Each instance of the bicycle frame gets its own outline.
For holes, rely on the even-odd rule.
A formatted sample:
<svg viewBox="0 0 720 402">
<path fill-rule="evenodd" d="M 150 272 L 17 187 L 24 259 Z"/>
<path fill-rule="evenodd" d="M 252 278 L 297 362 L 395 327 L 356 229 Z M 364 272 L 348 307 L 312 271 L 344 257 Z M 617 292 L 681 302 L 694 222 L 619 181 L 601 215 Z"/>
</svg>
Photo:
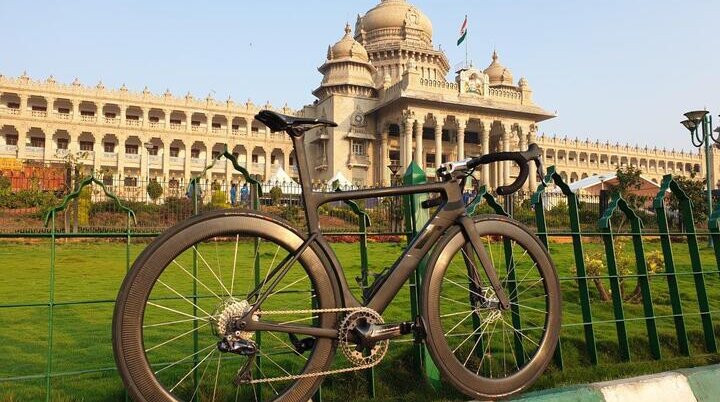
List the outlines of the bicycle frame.
<svg viewBox="0 0 720 402">
<path fill-rule="evenodd" d="M 306 249 L 313 243 L 317 244 L 329 263 L 341 293 L 341 307 L 367 307 L 381 314 L 387 307 L 426 255 L 445 232 L 454 225 L 460 225 L 470 241 L 491 285 L 494 289 L 501 305 L 509 306 L 506 295 L 490 259 L 475 229 L 472 218 L 467 216 L 460 187 L 456 181 L 450 181 L 407 186 L 381 188 L 340 192 L 313 192 L 310 182 L 310 173 L 304 146 L 304 132 L 289 132 L 293 141 L 297 161 L 309 237 L 300 248 L 291 253 L 289 260 L 281 262 L 275 273 L 281 277 Z M 324 204 L 336 201 L 417 194 L 422 193 L 439 193 L 444 201 L 403 252 L 396 260 L 388 272 L 373 289 L 364 305 L 351 293 L 341 264 L 320 230 L 318 208 Z M 284 325 L 261 321 L 245 320 L 244 330 L 270 330 L 304 334 L 313 336 L 337 338 L 337 330 L 297 325 Z M 251 317 L 265 298 L 261 296 L 245 317 Z M 265 294 L 270 293 L 274 283 L 270 283 L 270 289 Z"/>
</svg>

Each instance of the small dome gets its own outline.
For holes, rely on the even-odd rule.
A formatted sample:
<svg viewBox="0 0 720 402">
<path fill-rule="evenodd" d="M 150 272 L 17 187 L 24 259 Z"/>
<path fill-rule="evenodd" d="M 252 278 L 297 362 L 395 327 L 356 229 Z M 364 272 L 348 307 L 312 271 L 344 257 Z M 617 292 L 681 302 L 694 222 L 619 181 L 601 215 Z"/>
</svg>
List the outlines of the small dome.
<svg viewBox="0 0 720 402">
<path fill-rule="evenodd" d="M 529 87 L 528 81 L 523 77 L 521 77 L 518 82 L 518 86 L 522 88 L 523 87 Z"/>
<path fill-rule="evenodd" d="M 381 3 L 367 12 L 362 18 L 362 27 L 367 33 L 377 29 L 394 28 L 400 28 L 406 26 L 416 27 L 426 33 L 428 37 L 432 37 L 432 24 L 429 18 L 417 8 L 405 0 L 381 0 Z"/>
<path fill-rule="evenodd" d="M 489 76 L 489 85 L 513 85 L 513 77 L 511 72 L 498 61 L 498 56 L 496 51 L 494 51 L 492 57 L 492 62 L 483 72 Z"/>
<path fill-rule="evenodd" d="M 327 59 L 332 60 L 346 58 L 358 58 L 367 63 L 369 60 L 368 54 L 364 47 L 358 42 L 354 40 L 351 34 L 351 29 L 349 24 L 346 24 L 344 37 L 329 49 Z"/>
</svg>

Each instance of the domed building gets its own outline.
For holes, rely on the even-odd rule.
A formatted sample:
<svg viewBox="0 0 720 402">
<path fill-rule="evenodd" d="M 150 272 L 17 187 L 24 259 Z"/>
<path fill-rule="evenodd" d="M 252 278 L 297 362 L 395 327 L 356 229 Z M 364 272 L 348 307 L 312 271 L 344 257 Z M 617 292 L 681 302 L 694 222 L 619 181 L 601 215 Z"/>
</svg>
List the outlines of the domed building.
<svg viewBox="0 0 720 402">
<path fill-rule="evenodd" d="M 496 51 L 492 56 L 492 62 L 484 71 L 469 66 L 455 72 L 455 79 L 449 82 L 450 64 L 444 52 L 433 45 L 433 28 L 431 20 L 419 9 L 405 0 L 381 0 L 379 4 L 357 18 L 353 34 L 347 25 L 344 36 L 328 49 L 326 61 L 318 68 L 323 77 L 320 85 L 313 93 L 318 99 L 301 112 L 307 115 L 328 118 L 338 123 L 339 127 L 317 130 L 307 136 L 311 161 L 316 161 L 314 178 L 325 181 L 339 172 L 358 185 L 390 184 L 389 164 L 396 161 L 404 167 L 414 161 L 427 171 L 428 176 L 434 176 L 436 167 L 443 162 L 491 152 L 522 148 L 535 140 L 536 124 L 554 116 L 533 103 L 531 88 L 524 77 L 515 85 L 511 71 L 501 64 Z M 507 163 L 483 168 L 478 178 L 492 186 L 508 183 L 518 173 Z"/>
</svg>

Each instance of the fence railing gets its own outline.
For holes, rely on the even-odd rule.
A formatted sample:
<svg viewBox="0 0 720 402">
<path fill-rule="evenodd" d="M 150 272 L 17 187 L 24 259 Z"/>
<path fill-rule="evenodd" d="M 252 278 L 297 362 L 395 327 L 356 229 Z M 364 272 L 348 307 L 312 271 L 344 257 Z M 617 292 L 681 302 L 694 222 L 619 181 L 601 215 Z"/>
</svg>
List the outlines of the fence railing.
<svg viewBox="0 0 720 402">
<path fill-rule="evenodd" d="M 696 225 L 690 200 L 670 176 L 666 176 L 649 212 L 645 207 L 633 209 L 622 198 L 613 197 L 602 211 L 591 198 L 569 192 L 561 177 L 551 168 L 545 182 L 556 185 L 562 191 L 549 193 L 543 184 L 534 193 L 512 197 L 495 197 L 479 188 L 479 201 L 469 213 L 508 213 L 532 227 L 551 253 L 560 278 L 563 295 L 563 329 L 554 362 L 556 369 L 575 368 L 636 360 L 649 362 L 663 359 L 666 369 L 685 356 L 718 356 L 715 323 L 720 307 L 720 207 L 713 212 L 708 223 Z M 91 186 L 80 188 L 62 200 L 51 194 L 60 206 L 52 210 L 49 228 L 44 228 L 42 202 L 22 208 L 3 208 L 0 217 L 4 281 L 0 282 L 0 353 L 8 363 L 0 366 L 0 398 L 23 400 L 82 398 L 92 401 L 105 394 L 122 399 L 121 383 L 116 375 L 110 347 L 110 323 L 116 291 L 128 267 L 147 242 L 161 230 L 185 218 L 208 209 L 226 207 L 232 201 L 229 187 L 200 181 L 197 188 L 204 191 L 188 192 L 187 185 L 167 186 L 157 203 L 144 194 L 114 199 L 99 186 L 100 178 Z M 415 199 L 405 205 L 400 199 L 374 199 L 363 203 L 327 205 L 322 229 L 331 236 L 357 239 L 360 252 L 360 289 L 368 284 L 375 269 L 373 247 L 383 247 L 368 240 L 375 234 L 404 234 L 417 230 L 423 221 Z M 238 186 L 237 203 L 278 214 L 298 226 L 303 225 L 299 201 L 289 189 L 278 198 L 261 186 L 244 199 Z M 413 312 L 405 311 L 402 320 L 417 312 L 417 293 L 423 276 L 417 275 L 408 290 Z M 422 348 L 415 354 L 433 384 L 438 385 L 436 373 Z M 370 374 L 368 378 L 368 394 L 375 395 L 374 382 L 383 380 Z M 424 182 L 424 173 L 416 172 L 405 184 Z M 678 211 L 669 210 L 669 196 L 677 199 Z M 126 208 L 133 210 L 138 221 L 135 226 Z M 213 193 L 228 192 L 218 197 L 213 204 Z"/>
</svg>

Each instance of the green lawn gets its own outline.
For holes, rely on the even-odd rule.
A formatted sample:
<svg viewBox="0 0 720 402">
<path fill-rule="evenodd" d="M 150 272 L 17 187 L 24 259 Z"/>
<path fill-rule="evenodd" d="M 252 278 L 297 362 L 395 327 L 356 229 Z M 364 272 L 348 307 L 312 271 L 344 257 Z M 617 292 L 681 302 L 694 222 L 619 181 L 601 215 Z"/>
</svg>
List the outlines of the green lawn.
<svg viewBox="0 0 720 402">
<path fill-rule="evenodd" d="M 113 301 L 126 270 L 126 248 L 124 243 L 98 240 L 90 242 L 57 242 L 56 253 L 53 322 L 52 373 L 52 400 L 71 401 L 107 401 L 124 400 L 121 382 L 115 372 L 110 339 Z M 593 318 L 594 327 L 599 355 L 599 366 L 592 366 L 586 352 L 577 285 L 572 273 L 574 262 L 571 244 L 551 244 L 551 253 L 562 280 L 563 298 L 563 319 L 562 346 L 565 368 L 561 370 L 554 366 L 534 385 L 535 389 L 635 375 L 720 361 L 720 355 L 706 353 L 698 311 L 694 281 L 691 275 L 678 276 L 691 346 L 691 357 L 681 356 L 678 350 L 671 310 L 665 276 L 655 276 L 651 283 L 655 312 L 659 329 L 663 358 L 658 362 L 651 358 L 641 303 L 624 303 L 631 348 L 631 362 L 620 361 L 612 304 L 600 302 L 594 286 L 590 286 Z M 5 242 L 0 246 L 2 278 L 0 282 L 0 401 L 44 400 L 48 348 L 48 329 L 50 286 L 50 243 L 48 239 Z M 376 371 L 377 400 L 466 400 L 448 386 L 436 392 L 422 383 L 412 363 L 412 342 L 392 342 L 388 355 Z M 366 386 L 364 373 L 331 376 L 324 384 L 323 395 L 325 400 L 363 400 Z M 369 252 L 372 271 L 377 272 L 390 265 L 402 250 L 402 244 L 371 243 Z M 336 243 L 334 247 L 345 267 L 349 282 L 354 286 L 360 262 L 357 244 Z M 386 321 L 409 320 L 409 292 L 406 286 L 383 316 Z M 717 322 L 720 309 L 720 275 L 714 272 L 705 275 L 712 316 Z M 686 243 L 678 242 L 673 249 L 678 273 L 691 273 Z M 713 251 L 703 246 L 700 252 L 704 270 L 717 271 Z M 275 303 L 275 307 L 309 304 L 309 299 L 291 297 Z M 232 253 L 232 245 L 222 244 L 211 255 L 227 257 Z M 145 245 L 138 241 L 130 247 L 130 260 L 134 259 Z M 602 243 L 586 241 L 585 252 L 602 251 Z M 209 296 L 198 305 L 209 310 L 218 306 Z M 659 242 L 646 241 L 646 252 L 660 248 Z M 183 272 L 168 272 L 168 282 L 182 278 Z M 158 362 L 172 357 L 173 351 L 166 351 L 156 357 Z M 301 276 L 287 278 L 294 285 L 303 283 Z M 170 294 L 162 290 L 153 296 L 159 299 Z M 191 261 L 187 255 L 178 260 L 183 265 Z M 634 286 L 633 278 L 625 285 L 629 292 Z M 181 309 L 182 304 L 175 299 L 173 308 Z M 221 364 L 207 365 L 209 373 Z M 210 281 L 208 272 L 197 277 Z M 269 260 L 277 257 L 267 253 L 262 258 Z M 201 341 L 213 335 L 206 330 Z M 715 326 L 715 334 L 720 334 L 719 321 Z M 180 289 L 182 293 L 192 290 L 188 287 Z M 162 339 L 163 332 L 158 330 L 158 340 Z M 13 376 L 26 378 L 9 381 Z M 238 277 L 238 286 L 246 286 Z"/>
</svg>

